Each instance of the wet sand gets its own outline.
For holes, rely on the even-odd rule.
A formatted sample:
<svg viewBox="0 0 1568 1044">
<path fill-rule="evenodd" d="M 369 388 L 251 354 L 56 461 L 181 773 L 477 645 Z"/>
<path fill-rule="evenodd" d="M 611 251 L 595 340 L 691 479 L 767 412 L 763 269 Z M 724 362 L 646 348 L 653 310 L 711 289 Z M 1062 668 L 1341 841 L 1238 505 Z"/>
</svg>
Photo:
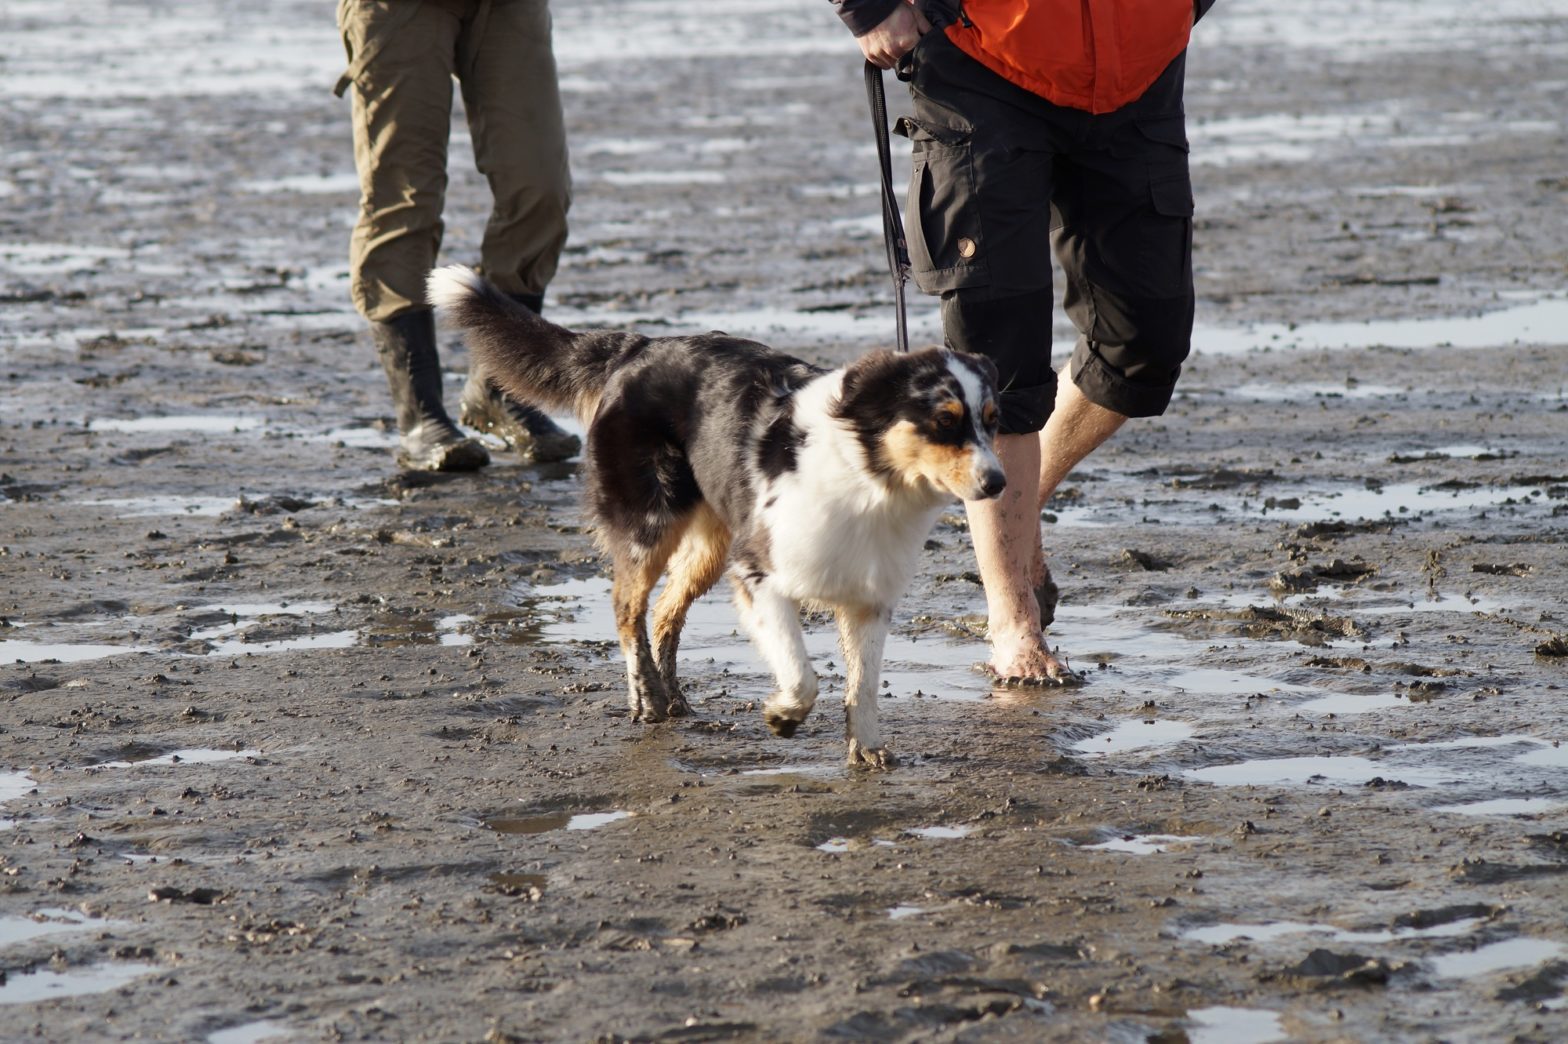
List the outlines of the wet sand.
<svg viewBox="0 0 1568 1044">
<path fill-rule="evenodd" d="M 0 1035 L 9 1040 L 1106 1040 L 1558 1040 L 1568 1034 L 1568 761 L 1561 703 L 1568 680 L 1568 303 L 1562 295 L 1567 29 L 1540 4 L 1507 0 L 1481 21 L 1451 2 L 1328 3 L 1297 19 L 1260 0 L 1226 0 L 1198 30 L 1188 98 L 1197 198 L 1197 350 L 1168 416 L 1132 425 L 1074 474 L 1044 516 L 1063 601 L 1051 638 L 1087 678 L 1073 691 L 991 691 L 981 675 L 983 604 L 960 510 L 944 515 L 894 625 L 882 713 L 901 767 L 888 774 L 846 771 L 831 627 L 814 621 L 810 643 L 827 682 L 817 713 L 791 741 L 772 738 L 760 719 L 769 681 L 718 593 L 698 604 L 684 644 L 693 719 L 649 728 L 628 722 L 603 566 L 578 515 L 576 466 L 497 465 L 473 477 L 398 475 L 385 387 L 345 289 L 354 184 L 330 13 L 302 0 L 163 8 L 15 0 L 0 17 L 7 45 L 0 111 L 0 579 Z M 593 0 L 555 13 L 577 184 L 573 239 L 546 307 L 563 324 L 745 333 L 826 364 L 888 342 L 892 327 L 858 68 L 825 3 L 742 3 L 743 36 L 708 12 Z M 445 260 L 473 260 L 487 200 L 458 122 Z M 931 301 L 915 300 L 916 336 L 938 336 Z M 466 357 L 444 343 L 454 403 Z"/>
</svg>

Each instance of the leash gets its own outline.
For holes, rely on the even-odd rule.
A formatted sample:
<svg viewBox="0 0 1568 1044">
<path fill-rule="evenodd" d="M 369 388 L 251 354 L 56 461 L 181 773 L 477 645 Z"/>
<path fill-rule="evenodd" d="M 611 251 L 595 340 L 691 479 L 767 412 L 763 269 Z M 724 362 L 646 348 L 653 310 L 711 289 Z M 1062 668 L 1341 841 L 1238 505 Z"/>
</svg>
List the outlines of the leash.
<svg viewBox="0 0 1568 1044">
<path fill-rule="evenodd" d="M 905 285 L 909 275 L 910 261 L 904 228 L 892 182 L 891 152 L 882 69 L 867 61 L 863 67 L 880 166 L 883 227 L 888 266 L 893 281 L 896 304 L 896 331 L 898 351 L 906 353 L 909 349 L 905 299 Z"/>
</svg>

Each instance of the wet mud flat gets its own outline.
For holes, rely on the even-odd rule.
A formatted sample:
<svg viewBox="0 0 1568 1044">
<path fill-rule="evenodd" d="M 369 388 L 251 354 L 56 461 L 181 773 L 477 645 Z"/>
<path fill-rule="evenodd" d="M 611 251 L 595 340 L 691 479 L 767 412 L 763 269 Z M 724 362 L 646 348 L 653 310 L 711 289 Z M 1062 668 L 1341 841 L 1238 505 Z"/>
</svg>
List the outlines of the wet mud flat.
<svg viewBox="0 0 1568 1044">
<path fill-rule="evenodd" d="M 685 647 L 693 719 L 648 728 L 627 722 L 602 565 L 576 511 L 576 468 L 498 464 L 475 476 L 428 480 L 394 471 L 386 394 L 344 290 L 353 183 L 331 26 L 315 3 L 131 8 L 18 1 L 0 15 L 9 40 L 0 119 L 0 364 L 7 379 L 0 428 L 0 1018 L 5 1039 L 316 1040 L 1559 1040 L 1568 1033 L 1568 736 L 1561 709 L 1568 678 L 1568 307 L 1563 300 L 1564 27 L 1517 0 L 1479 22 L 1448 3 L 1325 4 L 1296 24 L 1264 3 L 1227 0 L 1202 27 L 1188 92 L 1198 201 L 1199 347 L 1168 416 L 1131 426 L 1076 473 L 1047 509 L 1049 550 L 1065 598 L 1052 635 L 1086 679 L 1070 691 L 992 691 L 970 665 L 984 657 L 980 595 L 960 511 L 943 517 L 895 623 L 882 713 L 902 765 L 885 775 L 846 771 L 831 626 L 816 621 L 810 641 L 827 683 L 817 714 L 788 742 L 761 725 L 767 679 L 719 593 L 697 605 Z M 563 322 L 675 330 L 723 327 L 832 363 L 885 341 L 891 328 L 858 76 L 822 3 L 747 3 L 735 11 L 771 43 L 758 55 L 711 16 L 597 0 L 555 14 L 578 183 L 574 238 L 547 305 Z M 447 255 L 468 260 L 479 237 L 484 187 L 459 159 L 454 172 Z M 53 74 L 69 60 L 101 69 L 90 92 Z M 918 301 L 914 329 L 935 337 L 933 309 Z"/>
</svg>

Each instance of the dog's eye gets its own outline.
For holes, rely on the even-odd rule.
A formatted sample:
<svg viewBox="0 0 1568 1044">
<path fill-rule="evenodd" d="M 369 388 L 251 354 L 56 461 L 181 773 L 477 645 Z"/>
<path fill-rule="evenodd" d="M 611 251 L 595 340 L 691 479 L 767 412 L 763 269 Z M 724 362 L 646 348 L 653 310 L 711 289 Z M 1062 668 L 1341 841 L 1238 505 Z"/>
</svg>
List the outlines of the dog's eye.
<svg viewBox="0 0 1568 1044">
<path fill-rule="evenodd" d="M 959 423 L 959 419 L 956 414 L 944 410 L 938 413 L 936 417 L 936 423 L 939 428 L 943 430 L 952 430 L 957 427 Z"/>
</svg>

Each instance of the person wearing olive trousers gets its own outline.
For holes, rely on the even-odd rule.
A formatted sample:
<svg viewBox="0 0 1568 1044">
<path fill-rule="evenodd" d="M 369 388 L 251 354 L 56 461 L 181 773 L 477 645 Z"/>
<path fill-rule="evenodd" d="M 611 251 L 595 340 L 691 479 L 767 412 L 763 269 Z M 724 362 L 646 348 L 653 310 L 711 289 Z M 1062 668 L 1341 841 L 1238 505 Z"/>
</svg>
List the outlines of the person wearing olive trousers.
<svg viewBox="0 0 1568 1044">
<path fill-rule="evenodd" d="M 391 389 L 400 433 L 398 463 L 413 470 L 458 471 L 478 469 L 490 461 L 485 447 L 462 432 L 447 414 L 432 311 L 424 298 L 425 279 L 435 266 L 442 239 L 454 78 L 462 90 L 477 167 L 488 180 L 494 202 L 481 245 L 480 268 L 488 279 L 537 312 L 566 241 L 571 185 L 547 0 L 340 0 L 336 18 L 350 62 L 335 91 L 351 98 L 354 151 L 362 196 L 350 248 L 351 295 L 356 309 L 368 322 Z M 532 405 L 509 400 L 472 368 L 460 400 L 461 423 L 499 436 L 520 453 L 539 461 L 567 459 L 580 449 L 580 443 Z"/>
</svg>

